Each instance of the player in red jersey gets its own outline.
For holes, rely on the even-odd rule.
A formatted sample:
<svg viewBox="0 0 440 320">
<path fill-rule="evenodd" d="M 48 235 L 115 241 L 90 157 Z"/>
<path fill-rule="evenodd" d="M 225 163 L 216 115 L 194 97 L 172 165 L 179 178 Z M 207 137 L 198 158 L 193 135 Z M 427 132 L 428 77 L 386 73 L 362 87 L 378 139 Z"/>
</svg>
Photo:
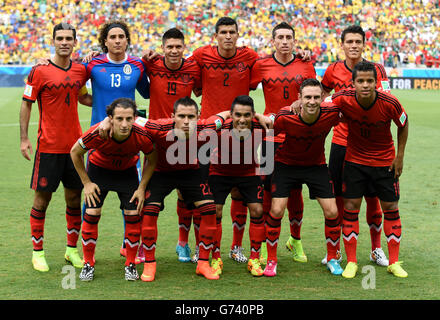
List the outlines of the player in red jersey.
<svg viewBox="0 0 440 320">
<path fill-rule="evenodd" d="M 165 32 L 162 38 L 162 49 L 165 56 L 147 60 L 142 60 L 146 66 L 146 70 L 150 80 L 150 101 L 148 118 L 154 120 L 162 118 L 169 118 L 173 111 L 173 104 L 178 99 L 186 96 L 190 97 L 194 88 L 201 88 L 200 77 L 200 68 L 194 60 L 189 60 L 182 57 L 185 49 L 184 36 L 182 32 L 176 28 L 172 28 Z"/>
<path fill-rule="evenodd" d="M 249 47 L 237 47 L 237 41 L 239 37 L 237 22 L 233 19 L 228 17 L 222 17 L 216 23 L 214 37 L 218 45 L 207 45 L 195 50 L 192 57 L 199 65 L 201 69 L 202 81 L 201 119 L 204 119 L 212 115 L 225 110 L 229 110 L 233 101 L 238 95 L 249 95 L 250 71 L 259 55 Z M 234 187 L 231 196 L 231 217 L 233 224 L 233 238 L 229 255 L 233 259 L 238 262 L 247 262 L 247 258 L 243 254 L 242 242 L 247 216 L 247 208 L 243 203 L 241 196 Z M 209 165 L 201 167 L 206 177 L 209 175 Z M 197 223 L 195 219 L 194 225 L 196 229 Z"/>
<path fill-rule="evenodd" d="M 137 109 L 135 102 L 127 98 L 120 98 L 113 101 L 111 105 L 107 107 L 107 112 L 112 128 L 113 134 L 111 139 L 102 139 L 96 129 L 99 123 L 91 127 L 74 145 L 71 150 L 72 160 L 84 186 L 84 193 L 86 209 L 82 225 L 82 238 L 84 258 L 84 266 L 79 276 L 81 281 L 90 281 L 94 279 L 95 263 L 94 255 L 98 234 L 98 223 L 100 219 L 104 201 L 109 191 L 116 191 L 120 200 L 120 209 L 124 211 L 125 231 L 124 240 L 126 247 L 125 279 L 132 281 L 139 279 L 135 264 L 135 259 L 139 244 L 141 220 L 140 215 L 144 199 L 146 186 L 152 175 L 157 162 L 157 154 L 154 150 L 153 143 L 147 131 L 135 123 L 135 117 Z M 136 165 L 139 159 L 139 151 L 142 151 L 150 164 L 143 169 L 141 181 L 139 183 Z M 84 161 L 84 155 L 91 149 L 88 159 L 89 163 L 86 171 Z"/>
<path fill-rule="evenodd" d="M 333 103 L 339 105 L 348 125 L 348 131 L 347 150 L 344 163 L 343 182 L 344 211 L 342 233 L 348 262 L 343 274 L 347 279 L 356 276 L 357 266 L 356 251 L 359 228 L 358 216 L 363 196 L 368 192 L 369 186 L 373 185 L 379 199 L 384 215 L 384 232 L 387 239 L 389 258 L 388 271 L 399 277 L 407 277 L 407 273 L 402 267 L 398 259 L 401 236 L 401 223 L 398 206 L 399 194 L 399 178 L 402 172 L 404 154 L 408 133 L 408 121 L 406 112 L 399 102 L 393 95 L 377 90 L 377 76 L 375 64 L 364 61 L 357 64 L 353 70 L 353 82 L 355 89 L 341 91 L 332 96 Z M 397 134 L 397 151 L 396 153 L 391 132 L 391 120 L 398 126 Z"/>
<path fill-rule="evenodd" d="M 299 89 L 301 84 L 305 79 L 312 78 L 316 78 L 316 74 L 313 64 L 309 61 L 304 61 L 293 53 L 296 41 L 294 29 L 284 21 L 276 26 L 272 31 L 272 44 L 276 51 L 271 55 L 266 56 L 257 60 L 251 71 L 251 76 L 250 89 L 256 89 L 261 82 L 265 99 L 265 109 L 264 114 L 268 114 L 277 113 L 282 107 L 290 105 L 298 99 Z M 287 206 L 289 213 L 290 229 L 291 235 L 286 243 L 287 248 L 293 252 L 293 257 L 294 261 L 303 262 L 307 262 L 307 258 L 303 250 L 300 233 L 301 229 L 303 213 L 303 203 L 301 185 L 297 188 L 293 189 Z M 271 185 L 270 187 L 271 173 L 265 178 L 264 203 L 264 211 L 266 217 L 270 211 L 271 197 Z M 284 133 L 268 140 L 265 144 L 265 149 L 275 150 L 284 142 Z M 264 242 L 262 253 L 263 258 L 261 262 L 265 262 L 266 255 Z"/>
<path fill-rule="evenodd" d="M 219 134 L 219 141 L 211 156 L 210 172 L 208 182 L 214 196 L 217 215 L 217 230 L 212 257 L 211 266 L 221 275 L 223 264 L 220 253 L 220 246 L 222 234 L 222 214 L 224 203 L 232 188 L 236 187 L 242 195 L 249 209 L 250 217 L 249 235 L 251 244 L 248 270 L 254 276 L 262 276 L 263 272 L 259 259 L 261 243 L 265 238 L 262 201 L 263 203 L 263 187 L 261 178 L 259 174 L 257 149 L 263 141 L 266 132 L 255 118 L 254 102 L 250 96 L 238 96 L 233 102 L 231 108 L 231 119 L 225 122 Z"/>
<path fill-rule="evenodd" d="M 201 87 L 200 78 L 201 80 L 200 68 L 194 60 L 189 60 L 182 57 L 185 49 L 184 36 L 182 32 L 176 28 L 172 28 L 165 32 L 162 38 L 162 49 L 165 56 L 152 59 L 144 59 L 146 70 L 150 80 L 150 101 L 148 118 L 154 120 L 162 118 L 169 118 L 173 112 L 173 105 L 176 100 L 187 96 L 190 97 L 193 89 Z M 178 192 L 177 213 L 178 213 L 179 235 L 176 251 L 179 261 L 184 262 L 189 262 L 191 251 L 188 245 L 188 238 L 193 212 L 185 206 L 181 196 Z"/>
<path fill-rule="evenodd" d="M 323 78 L 322 84 L 326 92 L 326 96 L 330 94 L 333 89 L 336 92 L 346 89 L 353 88 L 352 75 L 352 70 L 356 64 L 363 60 L 362 53 L 365 46 L 365 34 L 361 27 L 357 26 L 350 26 L 343 31 L 341 37 L 341 47 L 345 54 L 345 60 L 338 61 L 328 66 Z M 335 192 L 339 215 L 342 220 L 343 212 L 342 185 L 342 177 L 344 157 L 346 152 L 348 130 L 346 122 L 342 122 L 334 128 L 331 149 L 329 159 L 329 167 L 335 187 Z M 371 244 L 372 250 L 370 254 L 370 260 L 375 262 L 379 265 L 385 266 L 388 265 L 388 260 L 381 247 L 382 212 L 379 201 L 375 194 L 374 189 L 370 187 L 371 191 L 365 195 L 366 207 L 366 217 L 370 230 Z M 389 84 L 385 69 L 381 64 L 374 63 L 378 77 L 377 80 L 377 89 L 389 92 Z M 326 265 L 326 257 L 322 262 Z"/>
<path fill-rule="evenodd" d="M 46 212 L 52 196 L 61 181 L 63 182 L 66 204 L 67 238 L 67 245 L 65 259 L 78 268 L 82 268 L 82 262 L 77 249 L 77 243 L 81 221 L 81 193 L 83 187 L 71 161 L 69 153 L 71 148 L 82 132 L 78 117 L 77 107 L 78 101 L 90 106 L 90 102 L 85 102 L 85 94 L 81 91 L 86 81 L 86 71 L 84 66 L 72 62 L 70 58 L 73 50 L 77 43 L 75 29 L 67 23 L 60 23 L 55 26 L 53 32 L 53 44 L 55 48 L 55 55 L 48 65 L 33 67 L 27 80 L 20 112 L 20 147 L 22 155 L 29 161 L 32 150 L 32 145 L 28 137 L 28 128 L 32 105 L 38 99 L 39 115 L 39 121 L 37 143 L 34 165 L 31 182 L 31 187 L 35 192 L 30 218 L 33 247 L 32 261 L 34 269 L 41 271 L 48 271 L 49 267 L 46 261 L 43 246 L 44 227 Z"/>
<path fill-rule="evenodd" d="M 300 113 L 296 115 L 291 112 L 289 107 L 282 108 L 277 115 L 274 122 L 275 134 L 285 133 L 285 141 L 277 150 L 275 156 L 275 167 L 272 179 L 272 201 L 270 213 L 266 219 L 266 238 L 268 254 L 268 260 L 264 272 L 264 276 L 277 276 L 277 246 L 281 228 L 281 220 L 287 205 L 289 195 L 292 188 L 306 183 L 310 192 L 318 201 L 323 211 L 325 219 L 325 234 L 329 261 L 327 265 L 332 274 L 340 275 L 342 270 L 336 257 L 336 245 L 339 240 L 340 224 L 337 218 L 338 213 L 331 180 L 326 162 L 324 148 L 326 138 L 332 127 L 339 122 L 339 108 L 331 104 L 322 103 L 322 87 L 317 79 L 305 79 L 300 88 L 300 97 L 302 108 Z"/>
</svg>

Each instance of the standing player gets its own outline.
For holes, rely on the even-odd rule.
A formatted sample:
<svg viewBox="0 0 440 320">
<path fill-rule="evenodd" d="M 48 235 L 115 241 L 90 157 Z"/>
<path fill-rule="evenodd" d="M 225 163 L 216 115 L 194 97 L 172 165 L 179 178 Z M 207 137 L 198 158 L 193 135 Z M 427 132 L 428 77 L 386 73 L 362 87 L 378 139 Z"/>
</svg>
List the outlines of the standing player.
<svg viewBox="0 0 440 320">
<path fill-rule="evenodd" d="M 224 123 L 220 132 L 218 146 L 211 155 L 211 161 L 209 179 L 209 186 L 213 193 L 216 206 L 217 226 L 216 240 L 212 254 L 211 266 L 221 275 L 223 266 L 220 253 L 220 247 L 222 231 L 222 226 L 221 222 L 224 203 L 232 188 L 236 187 L 243 196 L 249 209 L 250 217 L 249 235 L 251 244 L 248 270 L 254 276 L 262 276 L 263 272 L 259 259 L 261 243 L 265 238 L 262 201 L 263 203 L 263 185 L 258 170 L 258 157 L 257 150 L 263 139 L 265 132 L 255 117 L 254 103 L 252 98 L 248 96 L 238 96 L 233 102 L 231 108 L 231 118 Z"/>
<path fill-rule="evenodd" d="M 322 82 L 326 95 L 329 95 L 332 90 L 336 92 L 345 89 L 353 88 L 352 75 L 352 71 L 355 65 L 363 60 L 362 53 L 365 46 L 365 34 L 361 27 L 357 26 L 350 26 L 343 31 L 341 37 L 341 47 L 345 54 L 345 60 L 335 62 L 328 67 L 324 75 Z M 335 187 L 335 193 L 338 206 L 339 217 L 342 221 L 343 212 L 342 185 L 342 176 L 344 159 L 346 152 L 348 130 L 346 122 L 342 122 L 334 128 L 332 142 L 329 159 L 329 167 Z M 375 262 L 379 265 L 384 266 L 388 265 L 388 260 L 381 247 L 382 212 L 379 201 L 375 194 L 374 190 L 370 190 L 365 196 L 366 204 L 366 217 L 370 230 L 371 242 L 372 250 L 370 254 L 370 260 Z M 377 80 L 377 90 L 389 91 L 388 79 L 383 65 L 374 63 L 378 77 Z M 326 257 L 321 263 L 326 264 Z"/>
<path fill-rule="evenodd" d="M 104 201 L 109 191 L 117 192 L 121 203 L 120 208 L 124 211 L 126 252 L 125 273 L 125 280 L 135 280 L 139 278 L 135 265 L 135 259 L 139 244 L 141 219 L 139 215 L 143 206 L 146 186 L 153 173 L 157 160 L 157 155 L 154 151 L 153 144 L 149 135 L 143 128 L 135 123 L 136 105 L 132 99 L 120 98 L 107 107 L 107 113 L 110 120 L 113 133 L 112 138 L 103 140 L 95 129 L 100 124 L 95 124 L 76 142 L 71 151 L 72 160 L 84 186 L 84 193 L 86 209 L 82 225 L 82 236 L 84 259 L 85 264 L 79 276 L 81 281 L 91 281 L 94 277 L 95 252 L 96 242 L 98 238 L 98 226 Z M 141 150 L 150 163 L 143 172 L 141 182 L 139 183 L 136 165 Z M 86 172 L 84 161 L 84 154 L 93 148 L 89 156 L 89 165 Z"/>
<path fill-rule="evenodd" d="M 237 22 L 233 19 L 228 17 L 222 17 L 216 23 L 214 37 L 218 45 L 214 46 L 208 45 L 195 50 L 192 57 L 199 65 L 201 69 L 202 85 L 201 114 L 201 119 L 205 119 L 212 115 L 222 111 L 229 110 L 233 101 L 238 95 L 249 95 L 250 71 L 259 55 L 253 50 L 246 47 L 237 47 L 236 43 L 239 37 Z M 231 216 L 233 224 L 233 238 L 229 255 L 234 260 L 242 263 L 247 262 L 247 258 L 243 254 L 242 242 L 247 216 L 247 207 L 244 205 L 240 195 L 235 188 L 231 194 Z M 208 177 L 209 165 L 203 165 L 204 177 Z M 198 223 L 194 220 L 195 230 Z"/>
<path fill-rule="evenodd" d="M 296 42 L 294 29 L 285 22 L 276 25 L 272 31 L 272 44 L 276 51 L 271 55 L 258 59 L 252 69 L 250 88 L 255 90 L 260 82 L 262 84 L 265 100 L 265 109 L 264 114 L 269 114 L 276 113 L 283 107 L 291 104 L 298 99 L 300 86 L 305 79 L 312 78 L 316 78 L 316 73 L 312 63 L 309 61 L 303 61 L 298 56 L 293 53 Z M 293 257 L 294 261 L 303 262 L 307 262 L 307 258 L 303 250 L 300 233 L 303 214 L 303 202 L 300 184 L 292 190 L 287 206 L 289 213 L 290 228 L 291 234 L 286 244 L 287 248 L 293 252 Z M 271 197 L 271 185 L 270 187 L 271 174 L 268 174 L 265 179 L 264 202 L 263 206 L 266 217 L 270 211 Z M 265 150 L 275 150 L 284 142 L 284 133 L 272 138 L 267 138 Z"/>
<path fill-rule="evenodd" d="M 373 186 L 379 198 L 384 215 L 384 232 L 387 239 L 389 255 L 389 262 L 388 271 L 398 277 L 407 277 L 407 273 L 402 267 L 398 259 L 401 236 L 401 223 L 398 206 L 399 194 L 399 178 L 402 172 L 404 153 L 408 135 L 408 123 L 407 114 L 399 102 L 393 95 L 377 90 L 377 80 L 376 65 L 363 61 L 354 66 L 352 79 L 355 89 L 341 91 L 332 96 L 333 103 L 339 105 L 348 125 L 348 133 L 347 150 L 344 163 L 343 182 L 344 211 L 342 232 L 348 263 L 342 275 L 347 278 L 352 278 L 356 275 L 357 269 L 356 249 L 359 230 L 358 216 L 363 196 L 369 191 L 369 185 Z M 397 153 L 395 150 L 391 130 L 390 129 L 392 120 L 398 128 L 397 133 Z"/>
<path fill-rule="evenodd" d="M 175 189 L 180 190 L 186 205 L 194 204 L 201 217 L 200 227 L 199 256 L 196 273 L 202 275 L 208 279 L 213 280 L 219 279 L 219 277 L 209 264 L 209 254 L 212 248 L 216 231 L 215 208 L 213 198 L 208 185 L 203 178 L 198 164 L 197 149 L 203 142 L 199 142 L 198 137 L 201 130 L 206 129 L 219 130 L 225 118 L 229 117 L 229 111 L 223 112 L 206 120 L 198 120 L 198 107 L 196 102 L 188 97 L 177 100 L 174 104 L 173 118 L 148 121 L 145 126 L 155 142 L 155 146 L 158 153 L 158 164 L 151 180 L 147 188 L 143 212 L 142 233 L 142 245 L 145 252 L 145 260 L 143 273 L 141 279 L 148 282 L 155 280 L 156 268 L 155 252 L 157 237 L 157 219 L 165 197 Z M 169 151 L 177 147 L 177 151 L 184 150 L 183 154 L 178 155 L 177 163 L 173 163 L 173 153 Z"/>
<path fill-rule="evenodd" d="M 333 192 L 333 187 L 326 162 L 324 148 L 326 138 L 332 127 L 339 122 L 339 108 L 331 104 L 322 103 L 322 88 L 320 82 L 315 79 L 307 79 L 301 84 L 299 97 L 302 107 L 298 116 L 290 112 L 290 107 L 286 107 L 280 110 L 275 119 L 274 124 L 275 134 L 285 132 L 285 141 L 277 150 L 275 156 L 275 167 L 272 179 L 272 200 L 271 209 L 265 223 L 268 260 L 264 272 L 265 276 L 277 276 L 277 245 L 281 229 L 281 220 L 284 214 L 292 187 L 306 183 L 310 191 L 319 203 L 323 211 L 325 219 L 325 232 L 328 261 L 327 266 L 332 274 L 339 275 L 343 272 L 336 257 L 336 245 L 339 239 L 341 225 L 338 220 L 337 208 Z"/>
<path fill-rule="evenodd" d="M 91 122 L 91 126 L 103 120 L 106 116 L 106 106 L 110 105 L 116 98 L 127 98 L 135 100 L 135 94 L 136 88 L 143 98 L 149 98 L 149 83 L 145 72 L 145 68 L 140 58 L 126 54 L 131 42 L 129 29 L 126 23 L 122 21 L 111 21 L 101 26 L 98 39 L 104 54 L 95 57 L 89 62 L 84 62 L 87 72 L 87 76 L 91 79 L 93 100 Z M 125 245 L 123 243 L 120 254 L 125 255 Z M 138 163 L 138 174 L 140 171 L 140 166 Z"/>
<path fill-rule="evenodd" d="M 83 187 L 80 179 L 75 170 L 69 155 L 70 149 L 82 132 L 78 117 L 77 107 L 78 101 L 82 102 L 80 92 L 86 81 L 86 72 L 84 66 L 72 62 L 70 58 L 73 50 L 77 43 L 75 29 L 67 23 L 60 23 L 53 28 L 53 44 L 55 48 L 54 58 L 46 65 L 35 66 L 31 71 L 28 77 L 20 111 L 20 147 L 22 155 L 29 161 L 32 150 L 32 145 L 28 137 L 28 127 L 31 113 L 32 103 L 38 100 L 39 114 L 38 134 L 34 165 L 31 183 L 31 187 L 35 192 L 30 218 L 31 231 L 33 246 L 32 262 L 34 269 L 44 272 L 49 270 L 43 247 L 43 241 L 46 212 L 52 196 L 61 181 L 63 182 L 66 205 L 67 237 L 67 246 L 64 258 L 80 269 L 83 264 L 77 249 L 77 243 L 81 222 L 81 192 Z"/>
<path fill-rule="evenodd" d="M 185 49 L 184 36 L 182 32 L 176 28 L 172 28 L 165 32 L 162 38 L 162 49 L 165 56 L 154 59 L 142 59 L 146 67 L 146 72 L 150 80 L 150 101 L 148 119 L 157 120 L 161 118 L 170 118 L 173 111 L 174 102 L 179 99 L 185 97 L 190 97 L 193 89 L 201 87 L 200 80 L 200 68 L 194 60 L 183 59 L 183 54 Z M 184 262 L 189 262 L 191 250 L 188 245 L 188 238 L 193 211 L 187 208 L 179 193 L 177 209 L 179 228 L 179 238 L 176 247 L 176 251 L 179 261 Z"/>
</svg>

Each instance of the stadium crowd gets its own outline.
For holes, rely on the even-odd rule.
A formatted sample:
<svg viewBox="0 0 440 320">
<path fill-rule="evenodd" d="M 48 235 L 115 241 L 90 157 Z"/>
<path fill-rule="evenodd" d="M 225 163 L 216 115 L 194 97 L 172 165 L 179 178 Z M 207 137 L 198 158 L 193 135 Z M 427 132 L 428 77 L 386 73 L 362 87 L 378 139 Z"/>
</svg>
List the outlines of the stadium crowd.
<svg viewBox="0 0 440 320">
<path fill-rule="evenodd" d="M 33 64 L 38 58 L 47 56 L 50 49 L 50 37 L 42 35 L 37 31 L 64 21 L 76 25 L 78 32 L 79 45 L 76 55 L 83 56 L 93 48 L 98 48 L 97 38 L 99 25 L 110 18 L 126 20 L 132 29 L 132 38 L 131 54 L 140 55 L 143 49 L 150 48 L 155 49 L 160 47 L 161 37 L 164 31 L 175 26 L 183 30 L 188 40 L 188 53 L 198 47 L 210 43 L 213 32 L 212 26 L 217 18 L 228 15 L 238 20 L 241 35 L 240 44 L 250 46 L 261 54 L 271 52 L 270 31 L 275 24 L 283 20 L 296 27 L 298 45 L 313 51 L 313 59 L 318 65 L 325 65 L 340 59 L 341 52 L 338 42 L 341 32 L 346 25 L 357 23 L 361 25 L 367 34 L 367 47 L 364 58 L 380 62 L 388 67 L 409 66 L 440 67 L 440 49 L 436 44 L 440 42 L 440 12 L 438 0 L 380 0 L 376 1 L 356 0 L 334 0 L 328 1 L 312 0 L 306 5 L 300 0 L 259 1 L 255 0 L 217 0 L 141 1 L 129 0 L 121 1 L 63 0 L 59 1 L 47 0 L 0 0 L 0 64 Z"/>
</svg>

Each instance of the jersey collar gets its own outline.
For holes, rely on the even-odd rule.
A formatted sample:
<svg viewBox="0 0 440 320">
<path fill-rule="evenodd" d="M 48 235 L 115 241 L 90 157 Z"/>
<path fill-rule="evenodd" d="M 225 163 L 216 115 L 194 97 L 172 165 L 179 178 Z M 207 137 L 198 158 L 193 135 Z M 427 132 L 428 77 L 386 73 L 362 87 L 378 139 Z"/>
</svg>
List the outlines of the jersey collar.
<svg viewBox="0 0 440 320">
<path fill-rule="evenodd" d="M 113 63 L 114 64 L 122 64 L 126 62 L 128 58 L 128 54 L 126 53 L 125 52 L 125 56 L 124 60 L 120 61 L 115 61 L 110 58 L 108 53 L 107 52 L 106 56 L 109 62 Z"/>
</svg>

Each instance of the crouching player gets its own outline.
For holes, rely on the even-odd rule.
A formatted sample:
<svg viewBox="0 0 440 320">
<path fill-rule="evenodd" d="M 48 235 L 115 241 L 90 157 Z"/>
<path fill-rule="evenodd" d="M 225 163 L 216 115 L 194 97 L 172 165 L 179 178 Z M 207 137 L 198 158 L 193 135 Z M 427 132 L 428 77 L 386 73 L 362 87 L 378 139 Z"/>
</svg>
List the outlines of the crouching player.
<svg viewBox="0 0 440 320">
<path fill-rule="evenodd" d="M 135 258 L 139 244 L 141 220 L 140 213 L 143 206 L 146 186 L 152 175 L 157 162 L 157 155 L 154 150 L 153 143 L 149 134 L 144 128 L 135 123 L 136 105 L 133 100 L 126 98 L 121 98 L 113 101 L 111 105 L 106 108 L 113 134 L 111 139 L 104 139 L 99 136 L 99 132 L 95 130 L 100 124 L 93 125 L 75 144 L 71 150 L 72 160 L 84 186 L 84 198 L 86 209 L 82 224 L 82 237 L 84 260 L 84 266 L 79 276 L 81 281 L 90 281 L 94 279 L 95 250 L 98 234 L 98 223 L 100 219 L 102 206 L 109 191 L 116 191 L 121 202 L 120 209 L 124 211 L 125 231 L 124 240 L 127 250 L 125 266 L 125 280 L 138 280 L 139 278 L 135 265 Z M 141 181 L 139 183 L 136 165 L 139 158 L 139 151 L 142 151 L 147 159 L 149 164 L 144 170 Z M 87 172 L 84 163 L 84 155 L 90 149 L 89 162 Z"/>
<path fill-rule="evenodd" d="M 260 265 L 260 252 L 261 242 L 265 240 L 265 233 L 263 216 L 263 189 L 261 177 L 258 175 L 257 150 L 265 135 L 265 131 L 255 117 L 254 103 L 252 98 L 246 95 L 236 97 L 231 106 L 231 118 L 224 123 L 219 134 L 218 147 L 212 152 L 209 176 L 209 185 L 214 197 L 216 206 L 217 230 L 212 257 L 211 266 L 217 273 L 221 275 L 223 265 L 220 253 L 220 245 L 222 234 L 222 213 L 225 200 L 233 188 L 237 188 L 247 204 L 250 214 L 250 220 L 249 233 L 251 246 L 250 251 L 250 257 L 248 261 L 248 270 L 254 276 L 263 276 L 263 271 Z"/>
<path fill-rule="evenodd" d="M 333 275 L 341 275 L 343 271 L 336 257 L 337 246 L 341 227 L 337 218 L 338 213 L 331 180 L 326 162 L 324 149 L 326 137 L 333 126 L 339 123 L 339 108 L 330 103 L 322 103 L 322 96 L 323 90 L 319 81 L 315 79 L 305 79 L 300 88 L 299 97 L 302 107 L 299 114 L 292 113 L 289 107 L 281 109 L 274 120 L 274 134 L 286 133 L 285 141 L 275 152 L 275 166 L 272 181 L 272 201 L 270 213 L 266 220 L 266 239 L 268 255 L 268 260 L 264 272 L 264 276 L 277 276 L 277 246 L 281 229 L 281 221 L 286 208 L 291 189 L 299 184 L 307 183 L 310 193 L 314 195 L 322 208 L 325 219 L 325 234 L 328 260 L 327 267 Z"/>
<path fill-rule="evenodd" d="M 155 251 L 158 232 L 157 227 L 157 221 L 159 213 L 163 207 L 163 202 L 166 196 L 176 189 L 180 191 L 187 206 L 194 206 L 201 216 L 199 250 L 199 257 L 197 264 L 196 273 L 210 280 L 217 280 L 220 276 L 209 266 L 209 256 L 213 245 L 216 228 L 216 212 L 212 194 L 206 181 L 203 179 L 198 160 L 198 150 L 205 142 L 200 136 L 205 128 L 216 135 L 215 130 L 220 129 L 223 123 L 230 115 L 229 111 L 222 112 L 205 120 L 198 120 L 198 104 L 188 96 L 177 100 L 174 104 L 172 117 L 168 119 L 148 120 L 145 127 L 154 140 L 158 155 L 158 164 L 150 182 L 147 187 L 143 211 L 142 230 L 142 244 L 145 255 L 145 261 L 141 280 L 148 282 L 155 281 L 156 267 Z"/>
</svg>

